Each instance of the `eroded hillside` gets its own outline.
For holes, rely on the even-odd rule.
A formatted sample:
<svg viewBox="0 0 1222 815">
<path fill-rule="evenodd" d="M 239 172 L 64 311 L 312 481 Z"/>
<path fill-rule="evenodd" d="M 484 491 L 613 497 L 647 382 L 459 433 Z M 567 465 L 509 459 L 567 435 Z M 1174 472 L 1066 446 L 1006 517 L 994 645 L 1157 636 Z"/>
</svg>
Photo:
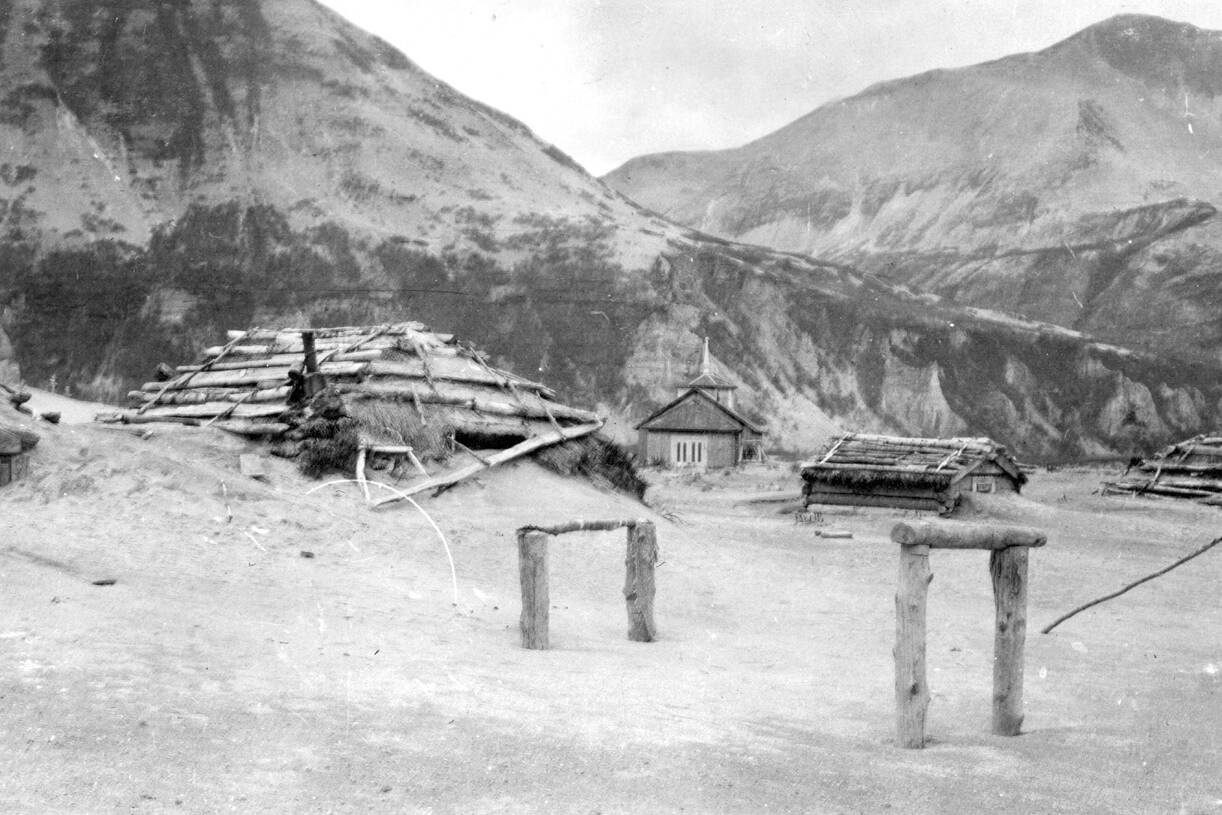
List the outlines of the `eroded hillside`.
<svg viewBox="0 0 1222 815">
<path fill-rule="evenodd" d="M 862 270 L 725 241 L 675 225 L 616 194 L 512 118 L 462 96 L 377 40 L 308 0 L 225 0 L 176 4 L 15 1 L 0 4 L 0 68 L 10 92 L 0 102 L 0 131 L 13 147 L 0 170 L 0 304 L 13 359 L 27 381 L 97 398 L 118 398 L 162 361 L 183 362 L 231 329 L 261 325 L 352 324 L 416 318 L 487 348 L 496 364 L 548 382 L 572 402 L 600 407 L 625 439 L 634 421 L 668 399 L 703 335 L 742 390 L 744 410 L 769 428 L 773 445 L 805 451 L 839 427 L 919 433 L 989 433 L 1035 457 L 1112 453 L 1166 440 L 1217 422 L 1222 372 L 1099 347 L 1086 336 L 954 306 L 938 297 L 913 295 Z"/>
</svg>

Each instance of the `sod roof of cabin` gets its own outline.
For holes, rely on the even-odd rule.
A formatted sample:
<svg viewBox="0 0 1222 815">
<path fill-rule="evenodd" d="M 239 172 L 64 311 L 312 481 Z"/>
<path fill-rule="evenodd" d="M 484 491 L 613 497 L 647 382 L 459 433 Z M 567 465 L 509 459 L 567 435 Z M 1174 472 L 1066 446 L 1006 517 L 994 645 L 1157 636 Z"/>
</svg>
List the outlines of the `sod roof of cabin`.
<svg viewBox="0 0 1222 815">
<path fill-rule="evenodd" d="M 196 421 L 255 436 L 261 427 L 269 436 L 298 407 L 289 403 L 293 380 L 304 372 L 305 363 L 303 332 L 313 333 L 318 370 L 348 404 L 378 404 L 415 417 L 422 424 L 492 437 L 527 438 L 564 427 L 602 422 L 596 413 L 559 403 L 552 388 L 491 366 L 479 351 L 447 334 L 432 332 L 420 323 L 407 322 L 377 326 L 230 330 L 228 343 L 205 349 L 194 363 L 177 366 L 166 380 L 148 382 L 129 395 L 134 409 L 126 415 L 139 415 L 145 420 Z M 381 442 L 395 443 L 394 433 Z"/>
<path fill-rule="evenodd" d="M 922 485 L 943 489 L 986 464 L 993 463 L 1018 485 L 1024 484 L 1027 478 L 1005 447 L 988 438 L 915 438 L 856 433 L 849 433 L 832 439 L 827 448 L 817 457 L 801 465 L 801 476 L 808 481 L 841 484 L 848 486 L 868 486 L 873 482 L 890 484 L 899 482 L 914 486 Z"/>
</svg>

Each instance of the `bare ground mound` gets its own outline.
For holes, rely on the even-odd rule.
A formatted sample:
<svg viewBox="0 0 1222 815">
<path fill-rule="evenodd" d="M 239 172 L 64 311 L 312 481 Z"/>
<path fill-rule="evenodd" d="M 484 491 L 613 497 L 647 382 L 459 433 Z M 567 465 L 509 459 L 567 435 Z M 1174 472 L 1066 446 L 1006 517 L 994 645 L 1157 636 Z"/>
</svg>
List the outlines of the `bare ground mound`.
<svg viewBox="0 0 1222 815">
<path fill-rule="evenodd" d="M 31 478 L 1 491 L 0 569 L 7 596 L 0 608 L 0 809 L 6 812 L 884 812 L 1222 812 L 1218 735 L 1222 730 L 1222 554 L 1212 554 L 1041 636 L 1037 629 L 1066 609 L 1156 569 L 1220 533 L 1220 511 L 1169 501 L 1096 497 L 1097 470 L 1038 473 L 1023 498 L 989 506 L 992 515 L 1048 529 L 1050 544 L 1032 555 L 1025 734 L 1012 740 L 989 736 L 992 599 L 984 553 L 934 553 L 930 609 L 931 747 L 920 752 L 894 749 L 892 671 L 896 553 L 886 535 L 900 512 L 828 510 L 824 522 L 853 534 L 852 539 L 821 539 L 776 503 L 746 503 L 752 495 L 797 493 L 797 477 L 782 467 L 758 468 L 738 475 L 663 479 L 649 496 L 675 523 L 629 499 L 522 463 L 421 502 L 445 534 L 456 568 L 457 604 L 446 550 L 427 520 L 408 505 L 371 513 L 352 485 L 318 486 L 272 458 L 267 484 L 238 475 L 237 456 L 257 449 L 211 429 L 158 429 L 148 441 L 108 427 L 40 425 Z M 513 529 L 527 522 L 644 515 L 657 519 L 663 562 L 658 573 L 658 643 L 629 643 L 622 596 L 623 532 L 564 536 L 552 544 L 552 651 L 528 653 L 517 645 L 518 589 Z"/>
</svg>

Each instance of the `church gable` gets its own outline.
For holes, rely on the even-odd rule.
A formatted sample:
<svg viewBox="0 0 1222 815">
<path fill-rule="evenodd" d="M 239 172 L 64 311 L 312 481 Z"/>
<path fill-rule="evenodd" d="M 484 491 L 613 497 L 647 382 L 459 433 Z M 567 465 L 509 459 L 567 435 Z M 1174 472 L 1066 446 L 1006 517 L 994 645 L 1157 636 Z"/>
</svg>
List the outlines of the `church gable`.
<svg viewBox="0 0 1222 815">
<path fill-rule="evenodd" d="M 736 433 L 744 429 L 744 423 L 737 420 L 708 396 L 698 391 L 690 391 L 639 425 L 640 429 L 653 430 Z"/>
</svg>

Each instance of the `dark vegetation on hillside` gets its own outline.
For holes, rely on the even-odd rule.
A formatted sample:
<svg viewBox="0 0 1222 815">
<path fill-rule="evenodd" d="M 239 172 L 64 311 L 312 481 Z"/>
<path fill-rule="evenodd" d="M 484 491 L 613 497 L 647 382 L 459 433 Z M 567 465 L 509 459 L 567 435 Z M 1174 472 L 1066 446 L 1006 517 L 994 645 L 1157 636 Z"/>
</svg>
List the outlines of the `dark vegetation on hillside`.
<svg viewBox="0 0 1222 815">
<path fill-rule="evenodd" d="M 77 395 L 115 399 L 148 377 L 157 361 L 184 362 L 223 338 L 226 329 L 300 322 L 334 325 L 417 319 L 487 349 L 494 363 L 546 382 L 577 403 L 641 404 L 647 395 L 626 385 L 625 370 L 641 326 L 651 319 L 667 320 L 672 308 L 696 306 L 703 317 L 695 329 L 731 361 L 750 392 L 805 393 L 832 416 L 874 415 L 901 433 L 907 420 L 887 406 L 912 400 L 896 389 L 894 370 L 933 372 L 949 408 L 976 434 L 996 437 L 1035 459 L 1067 458 L 1104 448 L 1127 451 L 1158 445 L 1217 422 L 1222 377 L 1210 366 L 1107 351 L 1061 335 L 974 319 L 960 310 L 906 301 L 886 287 L 847 270 L 744 246 L 681 244 L 651 272 L 629 273 L 613 260 L 609 227 L 596 222 L 522 216 L 515 237 L 497 241 L 486 222 L 468 220 L 494 248 L 525 253 L 511 268 L 479 250 L 426 254 L 405 237 L 372 243 L 330 223 L 296 232 L 274 207 L 230 205 L 192 209 L 172 226 L 157 231 L 147 250 L 110 240 L 38 256 L 17 242 L 1 243 L 0 301 L 8 311 L 6 324 L 27 382 L 70 386 Z M 854 387 L 832 386 L 829 374 L 849 375 Z M 751 418 L 768 422 L 765 407 L 746 408 Z M 825 274 L 828 289 L 812 282 Z"/>
<path fill-rule="evenodd" d="M 26 379 L 35 385 L 55 381 L 91 397 L 114 399 L 148 377 L 157 360 L 180 362 L 193 358 L 201 347 L 221 341 L 226 329 L 281 324 L 283 315 L 305 315 L 312 325 L 337 325 L 415 319 L 457 335 L 494 355 L 495 360 L 529 377 L 541 379 L 573 398 L 591 403 L 616 390 L 633 343 L 633 330 L 659 307 L 646 287 L 637 284 L 612 257 L 607 226 L 524 215 L 509 248 L 532 250 L 525 260 L 509 268 L 482 252 L 427 254 L 402 237 L 373 244 L 331 223 L 295 232 L 281 213 L 269 206 L 193 207 L 173 225 L 157 231 L 146 250 L 106 239 L 79 249 L 54 251 L 39 257 L 19 243 L 0 244 L 4 266 L 0 297 L 12 314 L 6 323 Z"/>
</svg>

